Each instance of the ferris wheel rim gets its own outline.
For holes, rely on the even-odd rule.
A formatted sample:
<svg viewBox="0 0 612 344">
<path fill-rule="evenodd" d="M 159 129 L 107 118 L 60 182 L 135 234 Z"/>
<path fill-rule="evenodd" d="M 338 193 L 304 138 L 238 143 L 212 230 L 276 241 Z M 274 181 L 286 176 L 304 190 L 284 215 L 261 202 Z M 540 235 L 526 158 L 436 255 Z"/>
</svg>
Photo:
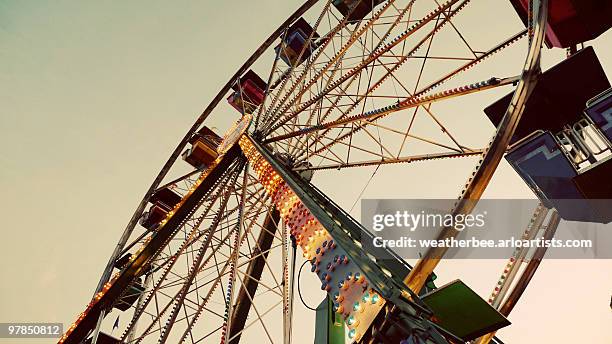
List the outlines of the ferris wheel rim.
<svg viewBox="0 0 612 344">
<path fill-rule="evenodd" d="M 116 248 L 117 252 L 121 252 L 130 235 L 126 239 L 121 246 L 122 239 L 126 236 L 126 231 L 131 227 L 130 231 L 134 228 L 148 201 L 152 193 L 157 189 L 172 166 L 176 161 L 190 138 L 204 122 L 221 101 L 235 82 L 273 43 L 277 39 L 283 34 L 283 29 L 287 27 L 290 23 L 313 6 L 319 0 L 308 0 L 269 37 L 243 65 L 234 75 L 209 104 L 204 111 L 198 118 L 174 151 L 151 185 L 127 226 L 119 243 Z M 103 275 L 98 286 L 97 291 L 99 291 L 106 282 Z M 119 257 L 115 254 L 109 261 L 112 271 L 112 263 Z M 490 154 L 491 149 L 487 149 L 485 153 Z M 493 151 L 497 151 L 499 147 L 494 147 Z M 496 136 L 499 132 L 499 127 L 496 131 Z M 545 4 L 546 0 L 542 0 Z"/>
</svg>

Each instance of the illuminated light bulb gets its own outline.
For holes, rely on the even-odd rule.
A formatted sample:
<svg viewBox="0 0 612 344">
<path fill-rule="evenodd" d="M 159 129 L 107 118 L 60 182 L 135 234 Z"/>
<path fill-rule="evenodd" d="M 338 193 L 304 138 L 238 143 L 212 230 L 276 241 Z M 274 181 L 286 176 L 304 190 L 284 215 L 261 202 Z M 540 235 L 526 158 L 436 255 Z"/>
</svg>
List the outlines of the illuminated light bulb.
<svg viewBox="0 0 612 344">
<path fill-rule="evenodd" d="M 359 311 L 361 309 L 361 305 L 359 301 L 356 301 L 353 306 L 353 310 L 355 311 Z"/>
<path fill-rule="evenodd" d="M 348 317 L 347 323 L 350 327 L 351 326 L 354 324 L 355 324 L 356 320 L 354 316 L 352 315 Z"/>
<path fill-rule="evenodd" d="M 348 336 L 350 339 L 354 339 L 356 336 L 356 331 L 355 329 L 351 329 L 348 334 Z"/>
<path fill-rule="evenodd" d="M 337 312 L 338 308 L 340 305 L 338 303 L 334 302 L 332 307 L 332 311 L 335 312 Z"/>
<path fill-rule="evenodd" d="M 375 295 L 372 295 L 371 299 L 371 303 L 374 304 L 378 303 L 380 299 L 380 296 L 377 294 L 373 294 Z"/>
<path fill-rule="evenodd" d="M 370 293 L 365 293 L 362 297 L 362 301 L 365 303 L 369 302 L 371 298 L 369 294 Z"/>
</svg>

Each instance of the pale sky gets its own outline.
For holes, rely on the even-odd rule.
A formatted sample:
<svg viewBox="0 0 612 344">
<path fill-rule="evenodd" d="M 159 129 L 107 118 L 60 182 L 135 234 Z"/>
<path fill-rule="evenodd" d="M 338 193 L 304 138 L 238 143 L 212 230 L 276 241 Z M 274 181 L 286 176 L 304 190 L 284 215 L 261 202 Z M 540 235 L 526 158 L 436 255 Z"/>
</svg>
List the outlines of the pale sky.
<svg viewBox="0 0 612 344">
<path fill-rule="evenodd" d="M 3 224 L 1 246 L 0 322 L 62 322 L 69 325 L 88 303 L 104 267 L 124 227 L 155 175 L 203 108 L 258 45 L 300 5 L 302 1 L 242 0 L 227 2 L 197 1 L 112 1 L 96 2 L 70 1 L 0 1 L 0 183 Z M 612 261 L 573 261 L 545 261 L 510 317 L 513 325 L 498 334 L 507 343 L 612 343 L 612 314 L 609 305 L 612 288 Z M 393 166 L 380 172 L 364 194 L 364 198 L 456 197 L 468 174 L 435 165 Z M 440 284 L 460 277 L 486 299 L 506 261 L 452 261 L 436 269 Z M 373 170 L 333 172 L 315 177 L 314 182 L 333 195 L 337 202 L 349 209 Z M 506 164 L 502 164 L 485 196 L 492 198 L 532 197 L 527 188 Z M 612 70 L 612 32 L 608 32 L 593 43 L 606 71 Z M 314 332 L 313 316 L 297 302 L 296 315 L 301 334 Z M 208 125 L 226 128 L 236 117 L 215 116 Z M 317 286 L 304 295 L 314 306 L 323 296 Z M 349 176 L 357 188 L 333 181 Z M 315 277 L 307 276 L 304 283 L 316 286 Z M 492 0 L 505 9 L 509 7 L 504 0 Z M 352 213 L 359 218 L 358 207 Z"/>
</svg>

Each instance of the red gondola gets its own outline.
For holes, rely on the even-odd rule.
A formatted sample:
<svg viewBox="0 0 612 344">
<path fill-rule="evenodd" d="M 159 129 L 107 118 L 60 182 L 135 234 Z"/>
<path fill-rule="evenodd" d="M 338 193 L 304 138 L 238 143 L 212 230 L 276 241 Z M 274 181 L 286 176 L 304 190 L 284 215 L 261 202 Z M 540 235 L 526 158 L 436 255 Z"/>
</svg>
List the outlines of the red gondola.
<svg viewBox="0 0 612 344">
<path fill-rule="evenodd" d="M 612 26 L 612 2 L 605 0 L 553 0 L 549 2 L 549 7 L 546 34 L 546 43 L 548 47 L 557 47 L 566 48 L 596 38 Z M 527 23 L 528 4 L 530 0 L 511 0 L 512 4 L 519 15 L 523 23 Z"/>
<path fill-rule="evenodd" d="M 265 93 L 267 85 L 258 75 L 251 70 L 250 70 L 232 87 L 234 91 L 228 98 L 228 103 L 241 113 L 243 114 L 247 113 L 251 114 L 255 111 L 257 107 L 263 103 Z"/>
<path fill-rule="evenodd" d="M 275 47 L 275 51 L 286 64 L 290 66 L 295 66 L 300 64 L 310 57 L 316 48 L 315 41 L 320 37 L 316 31 L 302 18 L 299 18 L 288 30 L 285 37 L 279 45 Z"/>
<path fill-rule="evenodd" d="M 355 22 L 360 20 L 364 18 L 371 12 L 372 12 L 373 8 L 382 3 L 385 0 L 334 0 L 333 4 L 340 13 L 344 16 L 348 16 L 347 20 L 350 22 Z"/>
</svg>

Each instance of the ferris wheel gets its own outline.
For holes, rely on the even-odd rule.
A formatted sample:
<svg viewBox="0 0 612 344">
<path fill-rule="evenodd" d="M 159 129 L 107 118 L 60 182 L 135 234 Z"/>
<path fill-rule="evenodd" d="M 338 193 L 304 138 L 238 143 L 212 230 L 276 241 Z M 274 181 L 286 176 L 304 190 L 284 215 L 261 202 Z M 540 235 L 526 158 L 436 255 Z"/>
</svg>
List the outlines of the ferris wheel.
<svg viewBox="0 0 612 344">
<path fill-rule="evenodd" d="M 555 35 L 554 8 L 547 0 L 511 1 L 506 13 L 489 13 L 499 5 L 480 0 L 307 0 L 245 62 L 201 114 L 168 159 L 131 218 L 110 259 L 93 298 L 62 337 L 59 343 L 303 343 L 294 333 L 300 322 L 293 316 L 299 294 L 299 276 L 309 270 L 319 278 L 324 301 L 316 309 L 318 342 L 403 343 L 500 342 L 493 336 L 498 327 L 477 328 L 458 334 L 439 322 L 436 314 L 419 296 L 433 287 L 434 270 L 446 252 L 441 248 L 429 250 L 413 267 L 388 248 L 381 249 L 392 260 L 377 260 L 378 252 L 365 252 L 359 242 L 370 233 L 316 186 L 316 175 L 334 171 L 340 177 L 346 169 L 379 168 L 392 164 L 408 169 L 414 165 L 446 160 L 471 164 L 465 183 L 456 187 L 458 198 L 452 213 L 467 214 L 473 210 L 506 153 L 521 154 L 525 140 L 533 138 L 518 125 L 537 89 L 543 46 L 569 47 L 567 61 L 591 54 L 577 45 L 606 30 L 608 22 L 579 38 Z M 525 253 L 516 251 L 486 306 L 505 317 L 530 279 L 520 281 L 515 265 Z M 570 138 L 562 143 L 574 147 L 572 158 L 579 175 L 584 163 L 603 166 L 610 150 L 610 135 L 594 116 L 579 131 L 594 130 L 601 149 L 596 152 Z M 559 216 L 546 201 L 546 189 L 529 184 L 543 201 L 524 235 L 533 237 L 549 211 L 553 213 L 545 235 L 552 236 Z M 224 135 L 207 126 L 208 117 L 235 115 L 234 124 Z M 459 118 L 466 102 L 487 110 L 487 116 Z M 487 131 L 491 141 L 475 142 L 471 130 Z M 524 179 L 527 173 L 518 158 L 509 161 Z M 497 21 L 518 30 L 509 32 L 486 26 Z M 442 228 L 439 238 L 456 237 L 455 228 Z M 591 105 L 609 102 L 609 93 L 603 93 Z M 511 288 L 509 281 L 516 276 L 520 282 Z"/>
</svg>

